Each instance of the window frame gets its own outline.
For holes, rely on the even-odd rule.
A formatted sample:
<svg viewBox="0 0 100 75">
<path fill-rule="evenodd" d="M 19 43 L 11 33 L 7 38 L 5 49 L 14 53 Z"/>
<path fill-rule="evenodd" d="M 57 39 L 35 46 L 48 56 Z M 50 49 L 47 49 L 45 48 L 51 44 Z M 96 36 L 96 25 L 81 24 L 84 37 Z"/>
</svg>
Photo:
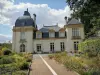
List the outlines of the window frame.
<svg viewBox="0 0 100 75">
<path fill-rule="evenodd" d="M 80 29 L 78 28 L 72 28 L 72 36 L 80 36 Z"/>
</svg>

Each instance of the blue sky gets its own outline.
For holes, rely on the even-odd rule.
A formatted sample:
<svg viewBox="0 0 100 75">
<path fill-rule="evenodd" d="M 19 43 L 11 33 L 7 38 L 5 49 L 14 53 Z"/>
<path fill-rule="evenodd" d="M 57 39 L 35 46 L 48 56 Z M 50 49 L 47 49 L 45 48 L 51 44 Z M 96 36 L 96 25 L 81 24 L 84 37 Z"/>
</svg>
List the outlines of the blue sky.
<svg viewBox="0 0 100 75">
<path fill-rule="evenodd" d="M 30 15 L 31 14 L 36 13 L 37 17 L 37 24 L 40 29 L 43 25 L 43 24 L 46 25 L 50 25 L 57 24 L 58 22 L 59 26 L 63 26 L 65 21 L 64 22 L 64 17 L 67 16 L 69 17 L 71 13 L 70 8 L 67 6 L 66 1 L 67 0 L 0 0 L 0 10 L 2 9 L 2 11 L 0 11 L 0 41 L 0 43 L 2 39 L 3 40 L 2 42 L 6 41 L 7 40 L 11 40 L 12 38 L 12 29 L 15 24 L 16 19 L 21 16 L 22 16 L 24 11 L 28 8 L 29 8 Z"/>
<path fill-rule="evenodd" d="M 66 5 L 66 0 L 15 0 L 15 4 L 18 4 L 22 2 L 27 3 L 40 4 L 48 4 L 48 6 L 54 9 L 64 9 L 64 8 Z"/>
</svg>

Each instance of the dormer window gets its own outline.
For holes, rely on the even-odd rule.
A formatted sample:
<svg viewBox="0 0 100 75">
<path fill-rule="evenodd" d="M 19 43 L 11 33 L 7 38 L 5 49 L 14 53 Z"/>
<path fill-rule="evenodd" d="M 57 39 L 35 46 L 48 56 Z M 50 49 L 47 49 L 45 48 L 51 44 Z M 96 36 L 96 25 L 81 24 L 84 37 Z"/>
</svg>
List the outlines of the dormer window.
<svg viewBox="0 0 100 75">
<path fill-rule="evenodd" d="M 49 32 L 49 37 L 55 37 L 55 31 L 52 29 L 50 29 Z"/>
<path fill-rule="evenodd" d="M 42 38 L 42 34 L 39 30 L 36 34 L 36 38 Z"/>
<path fill-rule="evenodd" d="M 63 28 L 62 27 L 59 31 L 59 37 L 65 37 L 65 29 Z"/>
<path fill-rule="evenodd" d="M 65 31 L 60 31 L 59 34 L 60 37 L 65 37 Z"/>
<path fill-rule="evenodd" d="M 54 32 L 49 32 L 49 37 L 55 37 L 55 36 Z"/>
</svg>

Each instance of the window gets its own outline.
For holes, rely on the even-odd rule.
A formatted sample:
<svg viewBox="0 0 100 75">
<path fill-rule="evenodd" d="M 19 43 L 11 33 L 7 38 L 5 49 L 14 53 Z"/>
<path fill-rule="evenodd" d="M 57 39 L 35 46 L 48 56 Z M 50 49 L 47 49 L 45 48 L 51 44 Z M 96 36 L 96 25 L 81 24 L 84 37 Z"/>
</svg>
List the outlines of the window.
<svg viewBox="0 0 100 75">
<path fill-rule="evenodd" d="M 25 32 L 21 32 L 20 35 L 20 39 L 25 39 Z"/>
<path fill-rule="evenodd" d="M 64 51 L 65 49 L 64 42 L 60 42 L 61 51 Z"/>
<path fill-rule="evenodd" d="M 50 51 L 53 52 L 54 52 L 54 43 L 50 43 Z"/>
<path fill-rule="evenodd" d="M 41 51 L 41 44 L 37 44 L 37 52 Z"/>
<path fill-rule="evenodd" d="M 49 32 L 49 37 L 54 37 L 54 32 Z"/>
<path fill-rule="evenodd" d="M 79 42 L 77 41 L 75 41 L 74 44 L 74 50 L 78 50 L 78 46 Z"/>
<path fill-rule="evenodd" d="M 80 36 L 80 33 L 79 28 L 72 28 L 72 36 Z"/>
<path fill-rule="evenodd" d="M 65 32 L 59 32 L 60 37 L 65 37 Z"/>
<path fill-rule="evenodd" d="M 37 33 L 36 36 L 38 38 L 42 38 L 41 33 Z"/>
<path fill-rule="evenodd" d="M 20 46 L 20 52 L 25 52 L 25 46 L 26 45 L 22 44 Z"/>
</svg>

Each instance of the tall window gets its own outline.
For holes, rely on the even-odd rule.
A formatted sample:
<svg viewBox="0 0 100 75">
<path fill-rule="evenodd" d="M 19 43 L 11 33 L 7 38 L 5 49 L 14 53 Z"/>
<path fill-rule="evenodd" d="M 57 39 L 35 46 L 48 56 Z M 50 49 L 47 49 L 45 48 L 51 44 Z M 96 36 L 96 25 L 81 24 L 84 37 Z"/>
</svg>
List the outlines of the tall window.
<svg viewBox="0 0 100 75">
<path fill-rule="evenodd" d="M 74 44 L 74 50 L 78 50 L 78 46 L 79 42 L 77 41 L 75 41 Z"/>
<path fill-rule="evenodd" d="M 41 51 L 41 44 L 37 44 L 37 50 L 38 52 Z"/>
<path fill-rule="evenodd" d="M 55 37 L 54 32 L 49 32 L 49 37 Z"/>
<path fill-rule="evenodd" d="M 25 39 L 25 32 L 21 32 L 20 37 L 21 39 Z"/>
<path fill-rule="evenodd" d="M 50 51 L 53 52 L 54 52 L 54 43 L 50 43 Z"/>
<path fill-rule="evenodd" d="M 22 44 L 20 46 L 20 52 L 25 52 L 25 46 L 26 45 Z"/>
<path fill-rule="evenodd" d="M 80 36 L 80 33 L 79 28 L 72 28 L 72 36 Z"/>
<path fill-rule="evenodd" d="M 65 49 L 64 42 L 60 42 L 61 51 L 64 51 Z"/>
</svg>

